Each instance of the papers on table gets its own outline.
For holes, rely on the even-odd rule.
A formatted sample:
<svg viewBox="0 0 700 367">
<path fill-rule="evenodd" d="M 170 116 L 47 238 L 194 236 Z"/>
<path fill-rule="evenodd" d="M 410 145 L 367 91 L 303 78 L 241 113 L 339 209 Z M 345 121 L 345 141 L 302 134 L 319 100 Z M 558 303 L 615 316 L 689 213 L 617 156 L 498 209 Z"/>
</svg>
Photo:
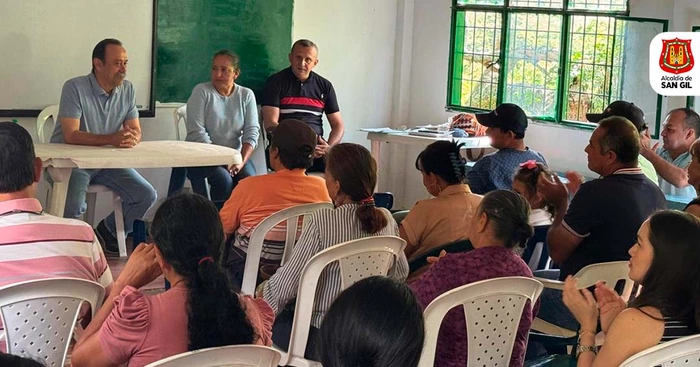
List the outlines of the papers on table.
<svg viewBox="0 0 700 367">
<path fill-rule="evenodd" d="M 394 129 L 387 127 L 384 127 L 380 128 L 362 128 L 359 130 L 364 132 L 385 133 L 402 133 L 406 134 L 410 131 L 406 130 L 402 130 Z"/>
</svg>

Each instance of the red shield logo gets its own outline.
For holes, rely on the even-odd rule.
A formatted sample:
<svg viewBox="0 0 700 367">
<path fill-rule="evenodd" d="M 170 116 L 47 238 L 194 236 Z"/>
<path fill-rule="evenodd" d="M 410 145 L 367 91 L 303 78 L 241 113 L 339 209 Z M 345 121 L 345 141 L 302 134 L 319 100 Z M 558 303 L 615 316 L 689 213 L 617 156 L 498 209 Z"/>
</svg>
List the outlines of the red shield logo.
<svg viewBox="0 0 700 367">
<path fill-rule="evenodd" d="M 662 70 L 669 73 L 679 74 L 688 72 L 694 67 L 694 61 L 691 46 L 691 40 L 683 40 L 677 38 L 669 40 L 662 40 L 663 44 L 661 55 L 659 63 Z"/>
</svg>

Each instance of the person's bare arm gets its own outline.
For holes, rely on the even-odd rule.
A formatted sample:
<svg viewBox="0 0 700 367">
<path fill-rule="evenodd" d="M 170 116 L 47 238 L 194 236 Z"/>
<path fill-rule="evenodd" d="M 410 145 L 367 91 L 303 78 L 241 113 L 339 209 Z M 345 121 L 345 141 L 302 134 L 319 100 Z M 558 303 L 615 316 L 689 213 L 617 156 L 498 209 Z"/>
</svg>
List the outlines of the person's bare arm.
<svg viewBox="0 0 700 367">
<path fill-rule="evenodd" d="M 688 179 L 688 173 L 686 168 L 677 167 L 672 163 L 665 160 L 651 149 L 646 148 L 642 148 L 642 155 L 651 162 L 659 176 L 676 187 L 681 188 L 689 186 Z"/>
<path fill-rule="evenodd" d="M 647 130 L 640 135 L 641 151 L 641 155 L 651 162 L 655 170 L 659 176 L 676 187 L 681 188 L 688 186 L 688 175 L 687 168 L 676 167 L 672 162 L 668 162 L 656 153 L 659 143 L 655 144 L 652 148 L 651 143 L 651 137 L 649 131 Z"/>
<path fill-rule="evenodd" d="M 328 143 L 331 147 L 341 141 L 344 134 L 344 126 L 340 112 L 336 112 L 331 114 L 327 115 L 327 118 L 331 127 L 331 131 L 329 136 Z"/>
<path fill-rule="evenodd" d="M 133 138 L 133 132 L 126 130 L 121 130 L 113 134 L 101 135 L 80 131 L 80 120 L 76 118 L 66 118 L 64 117 L 59 120 L 64 137 L 64 141 L 69 144 L 95 146 L 112 145 L 118 147 L 126 147 L 129 145 L 129 141 Z"/>
<path fill-rule="evenodd" d="M 566 187 L 555 174 L 550 179 L 543 171 L 538 179 L 537 191 L 545 197 L 545 200 L 555 206 L 555 216 L 547 234 L 547 244 L 549 251 L 549 255 L 555 263 L 560 264 L 566 261 L 576 248 L 582 242 L 582 238 L 576 235 L 564 225 L 564 218 L 568 210 L 568 192 Z M 549 180 L 553 178 L 554 182 Z"/>
<path fill-rule="evenodd" d="M 549 252 L 549 255 L 556 264 L 561 264 L 567 260 L 582 241 L 582 238 L 578 237 L 569 231 L 563 224 L 563 219 L 566 213 L 567 208 L 565 205 L 564 207 L 558 208 L 553 222 L 548 231 L 547 238 L 547 244 Z"/>
<path fill-rule="evenodd" d="M 279 107 L 269 106 L 263 106 L 262 108 L 263 122 L 264 128 L 266 132 L 271 131 L 275 131 L 274 130 L 279 123 L 280 110 Z"/>
<path fill-rule="evenodd" d="M 134 145 L 139 144 L 142 139 L 142 135 L 139 118 L 133 118 L 135 119 L 126 120 L 124 121 L 123 126 L 125 130 L 129 129 L 131 132 L 134 139 Z"/>
<path fill-rule="evenodd" d="M 248 143 L 242 143 L 242 147 L 240 152 L 242 157 L 242 163 L 233 165 L 229 167 L 229 172 L 233 175 L 238 174 L 245 164 L 248 161 L 252 154 L 254 149 L 252 145 Z"/>
</svg>

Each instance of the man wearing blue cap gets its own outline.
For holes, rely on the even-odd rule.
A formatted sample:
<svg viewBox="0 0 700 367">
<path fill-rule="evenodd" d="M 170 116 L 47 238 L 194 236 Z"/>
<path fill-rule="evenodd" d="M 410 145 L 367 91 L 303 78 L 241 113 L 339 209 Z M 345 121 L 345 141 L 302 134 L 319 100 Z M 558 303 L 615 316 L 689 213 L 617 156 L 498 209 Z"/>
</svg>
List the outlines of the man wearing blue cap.
<svg viewBox="0 0 700 367">
<path fill-rule="evenodd" d="M 467 180 L 472 192 L 483 195 L 491 191 L 502 189 L 508 190 L 512 189 L 512 177 L 521 163 L 532 160 L 546 164 L 544 157 L 539 153 L 530 149 L 525 145 L 524 138 L 528 124 L 528 120 L 524 111 L 517 104 L 503 103 L 494 110 L 486 114 L 476 114 L 475 119 L 482 125 L 487 127 L 486 133 L 491 139 L 491 146 L 499 151 L 486 156 L 477 161 L 473 168 L 467 175 Z"/>
</svg>

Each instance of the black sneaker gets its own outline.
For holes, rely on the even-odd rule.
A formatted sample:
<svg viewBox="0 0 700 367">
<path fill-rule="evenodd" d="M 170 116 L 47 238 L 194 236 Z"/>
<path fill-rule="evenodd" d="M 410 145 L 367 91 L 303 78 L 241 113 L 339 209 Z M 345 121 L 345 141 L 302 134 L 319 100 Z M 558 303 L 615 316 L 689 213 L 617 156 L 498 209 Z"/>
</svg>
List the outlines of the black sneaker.
<svg viewBox="0 0 700 367">
<path fill-rule="evenodd" d="M 105 256 L 119 256 L 118 240 L 114 237 L 106 227 L 104 221 L 101 221 L 95 229 L 94 231 L 96 236 L 102 247 Z"/>
</svg>

